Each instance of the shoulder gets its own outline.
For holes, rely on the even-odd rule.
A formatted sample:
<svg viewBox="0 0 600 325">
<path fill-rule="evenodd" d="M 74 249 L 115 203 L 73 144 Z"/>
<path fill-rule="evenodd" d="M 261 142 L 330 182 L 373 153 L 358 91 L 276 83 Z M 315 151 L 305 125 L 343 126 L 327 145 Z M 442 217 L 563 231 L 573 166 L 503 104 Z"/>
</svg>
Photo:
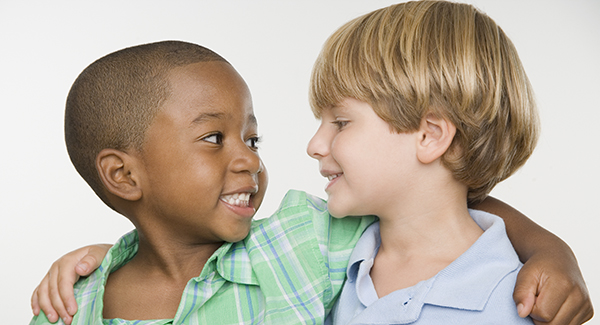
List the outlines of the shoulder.
<svg viewBox="0 0 600 325">
<path fill-rule="evenodd" d="M 473 287 L 475 295 L 480 295 L 485 304 L 480 316 L 482 320 L 494 320 L 500 324 L 532 324 L 532 319 L 519 317 L 513 295 L 517 277 L 522 265 L 506 233 L 504 222 L 500 217 L 481 211 L 471 211 L 471 215 L 485 232 L 478 241 L 477 247 L 473 247 L 473 255 L 478 259 L 471 264 L 475 272 L 484 275 L 478 281 L 481 285 L 478 290 Z"/>
<path fill-rule="evenodd" d="M 74 286 L 74 293 L 78 306 L 78 311 L 73 320 L 73 324 L 78 324 L 82 322 L 94 319 L 101 314 L 103 306 L 103 294 L 107 277 L 112 272 L 121 267 L 131 260 L 137 252 L 138 246 L 138 235 L 136 229 L 122 236 L 108 252 L 99 267 L 90 276 L 81 278 Z"/>
<path fill-rule="evenodd" d="M 516 282 L 516 278 L 520 269 L 520 267 L 514 271 L 508 274 L 497 284 L 489 298 L 484 311 L 487 318 L 494 318 L 499 320 L 503 320 L 503 324 L 533 324 L 532 318 L 521 318 L 518 314 L 515 302 L 514 302 L 513 298 L 514 287 Z"/>
<path fill-rule="evenodd" d="M 100 280 L 129 262 L 135 255 L 137 253 L 139 241 L 137 230 L 134 229 L 120 238 L 107 253 L 99 267 L 88 277 L 82 278 L 75 284 L 75 288 L 77 289 L 87 283 L 93 283 Z"/>
<path fill-rule="evenodd" d="M 374 217 L 357 217 L 338 219 L 332 218 L 326 208 L 326 201 L 301 191 L 291 191 L 287 193 L 277 211 L 269 218 L 256 221 L 253 225 L 249 234 L 244 241 L 245 246 L 254 271 L 259 278 L 268 276 L 272 279 L 282 278 L 286 281 L 301 284 L 303 288 L 309 283 L 313 283 L 311 291 L 317 289 L 326 296 L 324 300 L 328 303 L 337 294 L 345 276 L 345 270 L 351 251 L 363 232 L 373 221 Z"/>
<path fill-rule="evenodd" d="M 286 233 L 298 234 L 306 231 L 305 235 L 323 240 L 330 237 L 336 238 L 341 237 L 346 238 L 356 236 L 354 243 L 356 242 L 362 233 L 376 218 L 370 216 L 364 217 L 349 217 L 337 219 L 332 217 L 327 210 L 327 201 L 302 191 L 294 190 L 290 190 L 286 194 L 277 210 L 269 218 L 258 220 L 254 223 L 249 236 L 263 236 L 270 232 L 279 232 L 285 230 Z"/>
<path fill-rule="evenodd" d="M 517 275 L 522 265 L 519 260 L 506 234 L 502 220 L 498 217 L 484 212 L 472 210 L 470 212 L 473 218 L 484 231 L 478 240 L 462 255 L 436 276 L 436 280 L 427 297 L 427 303 L 437 306 L 450 307 L 463 317 L 473 317 L 481 321 L 494 319 L 503 324 L 531 323 L 530 319 L 522 319 L 518 316 L 515 304 L 512 297 Z M 460 310 L 473 311 L 472 313 L 459 313 Z M 463 294 L 456 295 L 457 291 Z"/>
<path fill-rule="evenodd" d="M 477 265 L 471 265 L 476 272 L 470 274 L 466 271 L 464 275 L 473 278 L 469 282 L 459 281 L 460 286 L 451 287 L 445 287 L 444 300 L 434 300 L 431 295 L 427 298 L 427 302 L 423 309 L 421 319 L 437 323 L 450 319 L 457 323 L 480 324 L 534 324 L 530 318 L 520 318 L 513 298 L 513 293 L 517 275 L 520 269 L 520 265 L 512 270 L 505 269 L 504 271 L 495 273 L 495 270 L 485 267 L 481 268 Z M 438 283 L 434 283 L 432 290 L 439 290 Z M 488 275 L 484 275 L 478 271 L 484 271 Z"/>
<path fill-rule="evenodd" d="M 297 190 L 289 190 L 282 200 L 277 210 L 273 215 L 273 216 L 307 212 L 307 211 L 319 213 L 327 212 L 327 202 L 323 199 L 305 192 Z"/>
</svg>

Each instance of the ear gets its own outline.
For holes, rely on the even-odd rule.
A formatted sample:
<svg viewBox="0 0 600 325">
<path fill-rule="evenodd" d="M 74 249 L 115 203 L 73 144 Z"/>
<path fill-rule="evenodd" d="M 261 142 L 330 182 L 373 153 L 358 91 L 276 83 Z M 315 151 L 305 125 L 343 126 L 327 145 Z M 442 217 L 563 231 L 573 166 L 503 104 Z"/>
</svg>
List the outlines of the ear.
<svg viewBox="0 0 600 325">
<path fill-rule="evenodd" d="M 138 181 L 137 168 L 137 159 L 122 151 L 114 149 L 104 149 L 96 156 L 96 167 L 100 178 L 107 190 L 111 193 L 123 199 L 130 201 L 138 201 L 142 196 L 142 192 L 141 187 Z"/>
<path fill-rule="evenodd" d="M 440 118 L 430 113 L 425 116 L 421 121 L 418 133 L 417 153 L 417 157 L 421 163 L 428 164 L 441 157 L 448 149 L 452 142 L 456 132 L 456 127 L 446 119 Z"/>
</svg>

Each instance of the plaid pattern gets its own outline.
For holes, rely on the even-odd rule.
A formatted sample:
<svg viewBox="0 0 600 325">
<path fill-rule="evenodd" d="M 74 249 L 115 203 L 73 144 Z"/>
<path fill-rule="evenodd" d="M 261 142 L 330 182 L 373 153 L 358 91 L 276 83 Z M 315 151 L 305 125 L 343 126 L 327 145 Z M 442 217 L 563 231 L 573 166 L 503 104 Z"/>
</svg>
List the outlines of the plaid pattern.
<svg viewBox="0 0 600 325">
<path fill-rule="evenodd" d="M 269 218 L 255 221 L 248 237 L 238 243 L 226 243 L 219 248 L 208 261 L 199 276 L 190 280 L 184 290 L 178 311 L 174 319 L 160 320 L 131 321 L 118 319 L 102 319 L 102 299 L 106 278 L 110 271 L 126 263 L 136 254 L 138 238 L 136 230 L 127 234 L 111 249 L 99 269 L 89 277 L 78 282 L 75 286 L 75 293 L 79 306 L 79 312 L 74 316 L 73 324 L 138 324 L 142 325 L 159 324 L 322 324 L 339 293 L 344 282 L 347 263 L 353 248 L 364 230 L 374 221 L 373 217 L 334 219 L 327 213 L 325 201 L 298 191 L 289 191 L 275 215 Z M 29 324 L 50 324 L 42 313 Z"/>
</svg>

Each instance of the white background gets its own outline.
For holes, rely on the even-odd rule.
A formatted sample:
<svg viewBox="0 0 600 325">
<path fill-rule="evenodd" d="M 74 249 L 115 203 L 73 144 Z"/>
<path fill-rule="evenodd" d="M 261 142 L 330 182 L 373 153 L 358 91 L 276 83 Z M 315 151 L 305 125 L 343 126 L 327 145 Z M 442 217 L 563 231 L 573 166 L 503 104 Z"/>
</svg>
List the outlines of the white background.
<svg viewBox="0 0 600 325">
<path fill-rule="evenodd" d="M 264 140 L 260 151 L 270 173 L 270 185 L 266 199 L 257 217 L 264 217 L 274 210 L 288 188 L 302 189 L 322 196 L 324 181 L 317 172 L 317 164 L 305 154 L 306 143 L 317 127 L 307 104 L 307 89 L 311 66 L 327 36 L 349 19 L 378 8 L 389 5 L 392 1 L 172 1 L 113 1 L 91 2 L 59 1 L 7 1 L 0 1 L 0 86 L 1 98 L 0 137 L 1 141 L 0 178 L 0 313 L 3 323 L 26 324 L 30 318 L 29 296 L 53 260 L 70 250 L 88 243 L 113 242 L 133 227 L 126 219 L 105 207 L 77 174 L 69 161 L 63 141 L 63 112 L 66 95 L 74 79 L 89 63 L 106 54 L 125 47 L 159 40 L 176 39 L 202 44 L 220 53 L 233 64 L 246 80 L 253 94 L 256 113 Z M 600 302 L 600 250 L 599 175 L 600 71 L 600 2 L 595 0 L 502 1 L 474 0 L 475 4 L 498 22 L 515 43 L 536 92 L 542 119 L 543 132 L 537 150 L 524 168 L 494 190 L 493 195 L 511 204 L 569 243 L 575 252 L 595 303 Z"/>
</svg>

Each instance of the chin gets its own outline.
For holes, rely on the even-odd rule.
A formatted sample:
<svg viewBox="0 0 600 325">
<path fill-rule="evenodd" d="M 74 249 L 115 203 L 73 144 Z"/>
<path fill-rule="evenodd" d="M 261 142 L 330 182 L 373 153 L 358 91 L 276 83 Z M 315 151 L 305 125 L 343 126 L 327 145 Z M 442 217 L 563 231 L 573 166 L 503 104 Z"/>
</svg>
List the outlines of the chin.
<svg viewBox="0 0 600 325">
<path fill-rule="evenodd" d="M 244 239 L 248 236 L 250 229 L 249 225 L 246 229 L 241 229 L 233 233 L 233 232 L 227 235 L 224 239 L 227 242 L 238 242 Z"/>
<path fill-rule="evenodd" d="M 332 201 L 328 201 L 327 206 L 328 211 L 329 213 L 332 217 L 340 219 L 345 217 L 349 215 L 342 210 L 343 209 L 339 209 L 334 205 L 329 203 Z"/>
</svg>

